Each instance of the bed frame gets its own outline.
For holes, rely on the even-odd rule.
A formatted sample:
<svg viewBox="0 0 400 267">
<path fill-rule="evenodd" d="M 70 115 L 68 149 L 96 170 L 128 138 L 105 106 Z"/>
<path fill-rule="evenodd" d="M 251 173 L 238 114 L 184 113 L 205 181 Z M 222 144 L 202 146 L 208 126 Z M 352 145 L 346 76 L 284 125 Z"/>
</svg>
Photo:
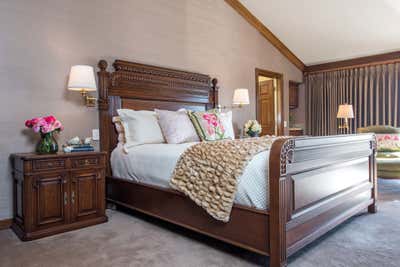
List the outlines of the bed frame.
<svg viewBox="0 0 400 267">
<path fill-rule="evenodd" d="M 354 215 L 362 211 L 376 212 L 377 187 L 376 182 L 376 164 L 375 160 L 376 144 L 374 136 L 369 134 L 320 137 L 298 138 L 285 137 L 274 142 L 271 148 L 269 166 L 270 204 L 268 210 L 260 210 L 235 204 L 232 210 L 230 222 L 226 223 L 215 220 L 188 198 L 176 191 L 112 177 L 109 164 L 107 171 L 107 201 L 119 205 L 130 208 L 246 249 L 270 257 L 270 267 L 287 266 L 287 257 L 294 253 Z M 100 69 L 98 73 L 99 83 L 99 114 L 101 145 L 101 150 L 110 154 L 117 144 L 117 137 L 112 120 L 118 108 L 129 108 L 139 110 L 151 110 L 155 108 L 174 110 L 181 108 L 200 110 L 217 107 L 218 99 L 218 91 L 217 80 L 206 75 L 117 60 L 113 64 L 115 71 L 107 72 L 107 61 L 101 60 L 98 65 Z"/>
</svg>

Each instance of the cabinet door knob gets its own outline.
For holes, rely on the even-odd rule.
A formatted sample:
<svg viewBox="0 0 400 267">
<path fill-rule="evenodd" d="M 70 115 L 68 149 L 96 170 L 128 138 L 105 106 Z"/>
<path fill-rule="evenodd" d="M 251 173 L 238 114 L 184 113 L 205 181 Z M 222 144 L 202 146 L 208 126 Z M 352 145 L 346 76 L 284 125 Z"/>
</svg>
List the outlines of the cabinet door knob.
<svg viewBox="0 0 400 267">
<path fill-rule="evenodd" d="M 68 197 L 67 192 L 64 192 L 64 205 L 67 205 L 68 203 Z"/>
<path fill-rule="evenodd" d="M 73 205 L 75 202 L 75 191 L 72 191 L 71 197 L 71 201 Z"/>
</svg>

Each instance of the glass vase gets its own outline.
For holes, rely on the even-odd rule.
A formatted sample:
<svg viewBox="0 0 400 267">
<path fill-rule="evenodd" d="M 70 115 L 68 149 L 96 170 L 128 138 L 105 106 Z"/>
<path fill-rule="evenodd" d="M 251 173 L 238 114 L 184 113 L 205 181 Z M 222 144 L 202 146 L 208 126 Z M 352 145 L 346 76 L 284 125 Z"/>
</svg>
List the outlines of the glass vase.
<svg viewBox="0 0 400 267">
<path fill-rule="evenodd" d="M 250 131 L 247 132 L 247 135 L 251 137 L 259 137 L 259 133 L 258 132 L 254 132 L 250 130 Z"/>
<path fill-rule="evenodd" d="M 41 135 L 41 139 L 37 145 L 36 150 L 37 153 L 40 154 L 54 154 L 58 152 L 58 145 L 53 135 L 53 132 L 48 132 L 50 133 L 42 133 Z"/>
</svg>

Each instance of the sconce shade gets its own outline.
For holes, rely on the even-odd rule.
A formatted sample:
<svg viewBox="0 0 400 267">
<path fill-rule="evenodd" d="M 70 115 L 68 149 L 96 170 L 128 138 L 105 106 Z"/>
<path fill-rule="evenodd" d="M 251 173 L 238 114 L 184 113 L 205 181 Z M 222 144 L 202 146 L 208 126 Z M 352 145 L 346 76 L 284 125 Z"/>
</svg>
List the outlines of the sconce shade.
<svg viewBox="0 0 400 267">
<path fill-rule="evenodd" d="M 76 66 L 72 66 L 70 72 L 68 85 L 68 89 L 74 91 L 96 91 L 96 83 L 94 74 L 94 70 L 92 66 L 84 65 L 74 65 Z"/>
<path fill-rule="evenodd" d="M 248 89 L 240 88 L 239 89 L 235 89 L 233 99 L 233 104 L 236 105 L 246 105 L 250 104 L 249 100 L 249 96 Z"/>
<path fill-rule="evenodd" d="M 337 114 L 337 118 L 346 118 L 344 119 L 350 118 L 354 118 L 354 114 L 352 105 L 346 104 L 341 104 L 343 105 L 339 105 L 338 113 Z"/>
</svg>

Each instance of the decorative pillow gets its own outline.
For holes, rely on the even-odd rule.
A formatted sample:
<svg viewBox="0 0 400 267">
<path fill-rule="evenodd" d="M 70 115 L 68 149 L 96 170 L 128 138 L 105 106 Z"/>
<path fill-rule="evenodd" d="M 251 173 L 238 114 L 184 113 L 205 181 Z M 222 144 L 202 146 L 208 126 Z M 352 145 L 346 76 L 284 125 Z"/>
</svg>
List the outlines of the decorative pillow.
<svg viewBox="0 0 400 267">
<path fill-rule="evenodd" d="M 220 118 L 223 126 L 225 130 L 225 138 L 234 140 L 235 139 L 235 135 L 233 127 L 232 118 L 232 111 L 227 111 L 229 112 L 223 112 L 219 113 Z"/>
<path fill-rule="evenodd" d="M 117 112 L 120 118 L 124 130 L 125 136 L 125 140 L 124 149 L 127 153 L 129 148 L 142 144 L 157 143 L 165 143 L 163 135 L 157 119 L 156 113 L 152 111 L 144 111 L 146 110 L 137 111 L 129 109 L 118 109 Z"/>
<path fill-rule="evenodd" d="M 158 116 L 158 121 L 161 128 L 163 134 L 167 142 L 171 144 L 176 144 L 190 142 L 196 142 L 200 141 L 200 140 L 192 123 L 188 116 L 187 112 L 184 108 L 177 111 L 160 110 L 156 109 L 154 110 Z"/>
<path fill-rule="evenodd" d="M 118 142 L 124 144 L 126 143 L 125 136 L 124 128 L 123 127 L 122 122 L 119 116 L 115 116 L 112 118 L 112 122 L 113 122 L 115 127 L 118 134 Z"/>
<path fill-rule="evenodd" d="M 378 152 L 400 152 L 400 134 L 376 134 L 377 142 L 377 148 Z"/>
<path fill-rule="evenodd" d="M 189 111 L 188 114 L 196 130 L 202 141 L 210 141 L 221 140 L 225 138 L 225 129 L 221 121 L 219 113 L 215 110 L 209 110 L 211 111 L 199 112 Z"/>
</svg>

